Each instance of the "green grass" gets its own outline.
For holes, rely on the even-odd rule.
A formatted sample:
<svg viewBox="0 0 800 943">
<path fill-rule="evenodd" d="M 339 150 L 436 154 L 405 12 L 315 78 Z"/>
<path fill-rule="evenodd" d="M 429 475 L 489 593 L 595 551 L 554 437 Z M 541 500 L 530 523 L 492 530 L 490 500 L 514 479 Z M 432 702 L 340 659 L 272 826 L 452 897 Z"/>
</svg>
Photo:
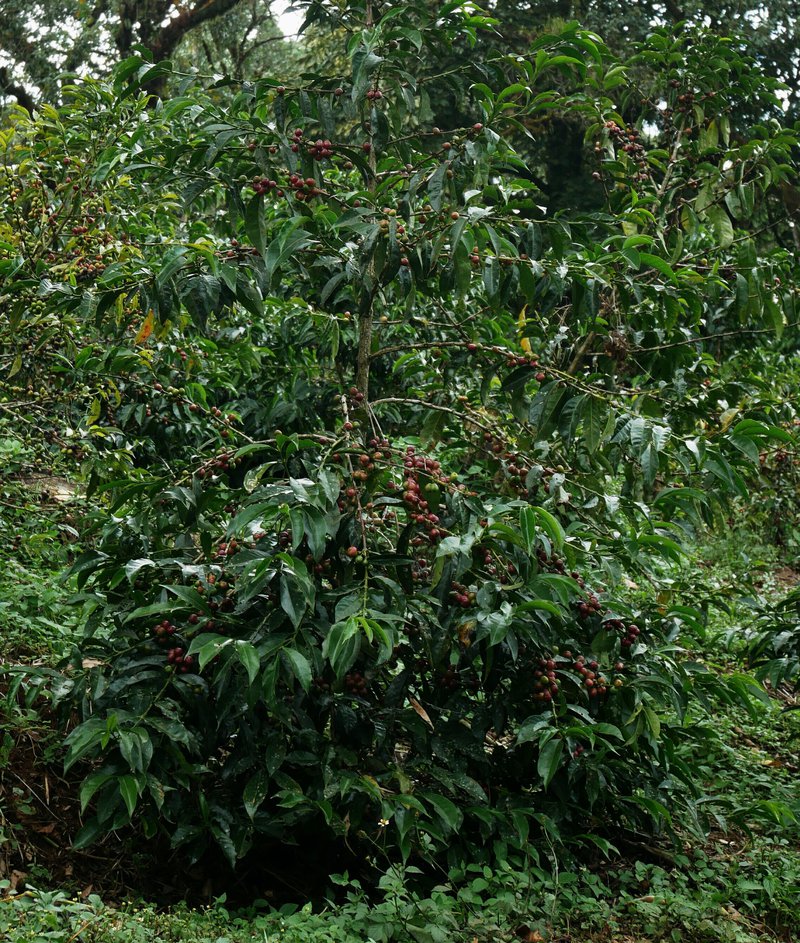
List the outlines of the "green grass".
<svg viewBox="0 0 800 943">
<path fill-rule="evenodd" d="M 244 943 L 255 940 L 273 943 L 354 943 L 371 939 L 378 943 L 443 943 L 454 940 L 502 941 L 514 939 L 592 941 L 632 940 L 737 943 L 796 939 L 800 928 L 796 911 L 796 889 L 800 884 L 800 853 L 785 840 L 757 839 L 743 845 L 718 838 L 710 850 L 697 849 L 677 857 L 675 869 L 642 862 L 608 865 L 605 874 L 586 869 L 547 876 L 506 869 L 492 872 L 482 867 L 422 898 L 408 892 L 403 874 L 386 875 L 380 900 L 367 900 L 356 884 L 348 885 L 348 902 L 314 911 L 310 905 L 301 909 L 266 910 L 263 901 L 245 913 L 231 913 L 220 899 L 208 908 L 193 910 L 180 905 L 163 912 L 144 902 L 108 907 L 96 896 L 80 901 L 61 893 L 29 891 L 0 904 L 0 938 L 11 943 L 104 943 Z"/>
</svg>

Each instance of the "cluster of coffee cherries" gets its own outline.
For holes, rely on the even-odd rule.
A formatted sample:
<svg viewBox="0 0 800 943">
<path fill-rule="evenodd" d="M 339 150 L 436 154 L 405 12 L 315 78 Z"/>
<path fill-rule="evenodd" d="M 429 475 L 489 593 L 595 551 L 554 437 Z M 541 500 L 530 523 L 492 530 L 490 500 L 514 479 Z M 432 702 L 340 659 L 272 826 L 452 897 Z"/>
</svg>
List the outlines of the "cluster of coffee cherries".
<svg viewBox="0 0 800 943">
<path fill-rule="evenodd" d="M 318 139 L 310 144 L 308 153 L 314 160 L 319 161 L 333 156 L 333 147 L 332 142 L 328 139 Z"/>
<path fill-rule="evenodd" d="M 237 466 L 237 461 L 229 451 L 223 451 L 216 456 L 206 461 L 197 469 L 196 473 L 197 477 L 203 479 L 226 473 Z"/>
<path fill-rule="evenodd" d="M 265 177 L 255 177 L 252 182 L 252 187 L 256 194 L 266 194 L 275 191 L 276 196 L 280 197 L 284 195 L 276 180 Z"/>
<path fill-rule="evenodd" d="M 546 379 L 546 374 L 540 369 L 541 365 L 538 354 L 526 353 L 517 353 L 503 346 L 479 344 L 473 341 L 465 341 L 464 345 L 469 352 L 474 354 L 480 351 L 489 354 L 499 355 L 505 359 L 506 366 L 510 368 L 526 366 L 539 371 L 535 377 L 540 383 Z M 521 254 L 520 259 L 526 261 L 527 255 Z"/>
<path fill-rule="evenodd" d="M 579 617 L 583 620 L 587 619 L 596 614 L 602 613 L 603 609 L 597 596 L 593 593 L 589 593 L 586 599 L 576 603 Z"/>
<path fill-rule="evenodd" d="M 545 491 L 550 492 L 550 483 L 553 476 L 564 471 L 563 467 L 554 468 L 552 467 L 546 466 L 542 468 L 539 480 L 539 484 L 543 487 Z M 534 489 L 537 487 L 534 484 Z"/>
<path fill-rule="evenodd" d="M 421 556 L 414 561 L 411 571 L 412 582 L 426 583 L 430 581 L 432 571 L 428 560 Z"/>
<path fill-rule="evenodd" d="M 219 254 L 224 254 L 224 257 L 229 259 L 244 258 L 248 256 L 256 256 L 260 254 L 256 247 L 243 245 L 236 238 L 232 238 L 229 243 L 230 248 L 226 250 L 221 250 Z M 259 189 L 254 187 L 257 193 L 262 192 L 267 192 L 263 189 Z M 283 191 L 278 191 L 277 195 L 283 196 Z"/>
<path fill-rule="evenodd" d="M 518 257 L 508 256 L 492 256 L 498 259 L 501 265 L 506 267 L 514 264 L 518 261 L 523 262 L 528 261 L 530 257 L 525 253 L 520 253 Z M 476 246 L 471 252 L 469 256 L 469 260 L 473 268 L 478 268 L 481 264 L 481 258 L 479 250 Z M 489 256 L 487 259 L 493 257 Z"/>
<path fill-rule="evenodd" d="M 217 574 L 211 573 L 207 575 L 205 583 L 198 581 L 195 586 L 198 593 L 208 597 L 208 608 L 212 613 L 232 611 L 235 607 L 235 575 L 222 574 L 218 579 Z M 203 617 L 203 613 L 193 613 L 189 618 L 190 624 L 196 624 Z M 208 624 L 204 628 L 209 629 Z"/>
<path fill-rule="evenodd" d="M 606 697 L 612 688 L 616 690 L 625 684 L 620 674 L 626 669 L 624 663 L 620 660 L 613 665 L 614 676 L 611 680 L 603 674 L 597 661 L 580 654 L 574 657 L 572 651 L 566 650 L 558 663 L 553 657 L 543 657 L 539 659 L 538 666 L 534 671 L 534 700 L 550 702 L 559 690 L 558 671 L 565 672 L 572 670 L 578 676 L 575 680 L 585 691 L 591 702 Z"/>
<path fill-rule="evenodd" d="M 186 655 L 184 647 L 174 645 L 167 650 L 167 663 L 174 666 L 180 673 L 188 673 L 194 665 L 194 658 Z M 159 645 L 172 645 L 177 628 L 175 624 L 166 619 L 152 626 L 151 633 Z"/>
<path fill-rule="evenodd" d="M 535 369 L 539 368 L 539 360 L 537 355 L 516 355 L 508 353 L 506 359 L 506 365 L 511 368 L 516 367 L 527 367 Z M 546 378 L 546 373 L 540 370 L 536 373 L 535 378 L 538 382 L 543 382 Z"/>
<path fill-rule="evenodd" d="M 356 387 L 354 386 L 349 388 L 348 395 L 349 407 L 354 408 L 363 403 L 365 397 L 363 392 Z M 349 311 L 344 314 L 348 315 Z"/>
<path fill-rule="evenodd" d="M 303 178 L 294 173 L 289 176 L 288 183 L 289 187 L 293 191 L 295 199 L 301 202 L 309 200 L 316 196 L 320 195 L 323 191 L 317 187 L 316 182 L 313 178 Z"/>
<path fill-rule="evenodd" d="M 64 248 L 61 252 L 49 251 L 46 256 L 47 262 L 54 263 L 70 259 L 74 264 L 76 277 L 80 280 L 85 280 L 99 276 L 106 268 L 109 249 L 115 241 L 114 237 L 110 232 L 98 230 L 96 226 L 97 220 L 95 214 L 101 215 L 106 212 L 102 206 L 98 206 L 90 212 L 83 212 L 79 217 L 80 221 L 70 227 L 71 236 L 80 237 L 76 243 Z M 49 214 L 47 218 L 48 225 L 56 231 L 63 223 L 63 214 L 52 207 L 47 207 Z"/>
<path fill-rule="evenodd" d="M 542 547 L 538 547 L 536 552 L 537 560 L 541 569 L 549 572 L 563 575 L 566 574 L 566 565 L 564 560 L 556 554 L 548 554 Z M 578 584 L 582 589 L 585 584 L 583 579 L 577 571 L 574 571 L 569 574 Z"/>
<path fill-rule="evenodd" d="M 510 457 L 510 453 L 507 452 L 505 443 L 503 439 L 494 435 L 490 432 L 486 431 L 483 435 L 483 444 L 484 450 L 505 458 Z"/>
<path fill-rule="evenodd" d="M 483 563 L 487 573 L 491 576 L 496 577 L 501 584 L 505 585 L 517 573 L 517 569 L 514 563 L 509 562 L 504 564 L 500 558 L 495 558 L 490 551 L 482 548 L 478 548 L 479 561 Z"/>
<path fill-rule="evenodd" d="M 77 280 L 87 280 L 98 276 L 104 272 L 106 265 L 101 255 L 87 256 L 79 249 L 74 249 L 71 253 L 75 259 L 76 273 Z"/>
<path fill-rule="evenodd" d="M 229 556 L 233 556 L 240 548 L 237 539 L 232 537 L 230 541 L 221 541 L 218 543 L 216 551 L 213 558 L 217 560 L 222 560 Z"/>
<path fill-rule="evenodd" d="M 344 682 L 345 688 L 347 692 L 355 696 L 363 697 L 367 695 L 368 687 L 367 680 L 361 672 L 357 671 L 352 671 L 345 675 Z"/>
<path fill-rule="evenodd" d="M 790 455 L 784 448 L 778 448 L 771 457 L 766 451 L 762 451 L 759 455 L 759 461 L 762 467 L 766 467 L 770 461 L 770 458 L 774 462 L 776 466 L 782 466 L 790 461 Z"/>
<path fill-rule="evenodd" d="M 440 462 L 434 459 L 416 455 L 416 449 L 412 446 L 407 446 L 403 462 L 403 471 L 404 477 L 402 498 L 409 511 L 410 519 L 424 527 L 429 544 L 435 544 L 446 535 L 438 526 L 440 517 L 430 510 L 429 503 L 424 496 L 428 489 L 435 490 L 437 494 L 440 485 L 445 487 L 450 484 L 449 480 L 443 477 Z M 425 539 L 419 536 L 412 540 L 412 545 L 421 546 Z M 420 483 L 421 474 L 428 480 L 423 487 Z"/>
<path fill-rule="evenodd" d="M 511 486 L 521 494 L 527 491 L 526 482 L 529 470 L 523 457 L 509 449 L 505 441 L 501 438 L 487 431 L 483 435 L 482 447 L 485 452 L 500 459 L 503 463 L 503 469 L 507 478 L 511 479 Z"/>
<path fill-rule="evenodd" d="M 451 581 L 449 595 L 453 602 L 462 608 L 467 608 L 475 603 L 476 594 L 463 584 L 456 581 Z"/>
<path fill-rule="evenodd" d="M 168 663 L 174 665 L 178 672 L 184 674 L 189 673 L 194 668 L 195 662 L 193 656 L 185 654 L 185 650 L 181 647 L 174 647 L 168 651 L 167 656 Z"/>
<path fill-rule="evenodd" d="M 371 501 L 367 501 L 363 508 L 361 515 L 361 522 L 365 531 L 371 533 L 378 533 L 388 528 L 396 529 L 398 517 L 396 510 L 390 507 L 376 507 L 375 502 Z"/>
<path fill-rule="evenodd" d="M 582 679 L 582 684 L 591 700 L 607 696 L 609 688 L 609 681 L 601 672 L 597 660 L 586 660 L 585 656 L 578 655 L 571 666 Z M 621 678 L 618 685 L 615 680 L 614 684 L 618 687 L 622 685 Z"/>
<path fill-rule="evenodd" d="M 221 409 L 215 406 L 207 408 L 196 402 L 189 400 L 185 394 L 185 389 L 170 385 L 165 386 L 159 381 L 152 383 L 152 390 L 159 393 L 163 393 L 173 401 L 176 405 L 186 407 L 190 413 L 197 414 L 204 412 L 223 423 L 231 424 L 237 421 L 237 417 L 232 413 L 226 416 Z M 183 363 L 198 356 L 197 352 L 192 350 L 188 351 L 184 348 L 174 348 L 173 350 Z M 137 397 L 149 397 L 150 393 L 149 389 L 142 384 L 139 389 L 134 390 L 133 395 Z M 128 331 L 133 333 L 138 329 L 136 325 L 129 325 Z M 200 352 L 199 357 L 206 356 Z"/>
<path fill-rule="evenodd" d="M 534 699 L 538 701 L 549 702 L 559 693 L 559 685 L 556 672 L 557 664 L 552 658 L 540 658 L 538 662 L 538 667 L 533 671 L 534 679 Z"/>
<path fill-rule="evenodd" d="M 620 644 L 623 649 L 630 649 L 633 645 L 638 637 L 642 633 L 640 627 L 634 623 L 630 624 L 626 624 L 623 620 L 614 618 L 604 622 L 603 627 L 609 631 L 616 631 L 622 636 Z"/>
<path fill-rule="evenodd" d="M 337 505 L 341 512 L 356 511 L 366 531 L 380 531 L 389 526 L 394 527 L 405 510 L 409 522 L 422 528 L 409 541 L 419 555 L 412 565 L 412 579 L 419 581 L 430 577 L 430 565 L 424 555 L 426 550 L 433 546 L 446 535 L 438 512 L 442 491 L 465 491 L 465 485 L 455 483 L 454 476 L 448 477 L 443 474 L 441 464 L 438 460 L 418 454 L 414 446 L 409 446 L 403 451 L 392 446 L 390 439 L 372 436 L 363 448 L 353 445 L 346 454 L 337 452 L 331 455 L 332 462 L 340 465 L 346 462 L 353 468 L 342 477 Z M 361 485 L 369 481 L 379 469 L 397 470 L 399 465 L 403 477 L 400 481 L 390 476 L 383 486 L 386 495 L 402 495 L 403 508 L 382 506 L 362 490 Z M 360 563 L 360 550 L 354 547 L 344 552 Z M 359 390 L 351 388 L 350 399 L 358 402 Z"/>
<path fill-rule="evenodd" d="M 455 667 L 451 665 L 446 668 L 438 677 L 436 681 L 437 685 L 443 690 L 451 692 L 459 688 L 461 683 L 459 675 Z"/>
<path fill-rule="evenodd" d="M 626 336 L 621 331 L 612 331 L 604 341 L 604 354 L 621 363 L 628 359 L 630 351 L 630 345 Z"/>
<path fill-rule="evenodd" d="M 349 508 L 353 508 L 357 507 L 359 499 L 359 491 L 354 485 L 350 485 L 340 491 L 340 496 L 337 501 L 338 509 L 343 512 Z M 358 468 L 357 472 L 362 471 Z"/>
<path fill-rule="evenodd" d="M 168 620 L 166 619 L 152 627 L 151 633 L 160 644 L 166 644 L 176 632 L 176 626 Z"/>
<path fill-rule="evenodd" d="M 332 563 L 330 559 L 323 559 L 317 562 L 315 562 L 312 554 L 307 554 L 305 558 L 307 565 L 312 568 L 315 574 L 319 576 L 328 576 L 332 568 Z"/>
<path fill-rule="evenodd" d="M 357 466 L 352 472 L 352 479 L 356 482 L 365 482 L 376 469 L 376 463 L 382 462 L 385 458 L 385 454 L 373 445 L 368 451 L 359 454 L 356 462 Z M 358 501 L 358 490 L 351 484 L 342 491 L 339 501 L 339 508 L 343 511 L 346 504 L 356 505 Z M 341 456 L 337 453 L 331 458 L 335 461 L 341 460 Z M 389 490 L 393 490 L 394 484 L 389 484 Z"/>
<path fill-rule="evenodd" d="M 693 111 L 695 100 L 695 93 L 690 90 L 677 96 L 675 108 L 678 112 L 686 114 Z M 676 88 L 680 86 L 676 83 L 674 86 L 671 81 L 671 86 Z"/>
<path fill-rule="evenodd" d="M 385 206 L 380 209 L 384 216 L 378 222 L 379 229 L 383 235 L 389 234 L 391 226 L 391 218 L 397 218 L 397 210 L 393 207 Z M 402 220 L 398 220 L 396 227 L 396 234 L 398 238 L 398 243 L 402 248 L 406 249 L 412 244 L 405 238 L 406 234 L 406 228 Z"/>
<path fill-rule="evenodd" d="M 637 165 L 637 171 L 633 177 L 634 181 L 644 181 L 650 177 L 646 150 L 639 140 L 639 133 L 636 129 L 631 127 L 623 128 L 614 121 L 610 120 L 605 123 L 605 128 L 609 136 L 616 146 L 629 156 L 632 161 Z M 595 152 L 599 154 L 602 150 L 602 146 L 598 141 L 595 145 Z M 598 181 L 601 175 L 596 171 L 592 177 Z"/>
<path fill-rule="evenodd" d="M 75 445 L 64 445 L 61 450 L 62 454 L 71 458 L 77 461 L 82 461 L 88 454 L 87 450 Z"/>
</svg>

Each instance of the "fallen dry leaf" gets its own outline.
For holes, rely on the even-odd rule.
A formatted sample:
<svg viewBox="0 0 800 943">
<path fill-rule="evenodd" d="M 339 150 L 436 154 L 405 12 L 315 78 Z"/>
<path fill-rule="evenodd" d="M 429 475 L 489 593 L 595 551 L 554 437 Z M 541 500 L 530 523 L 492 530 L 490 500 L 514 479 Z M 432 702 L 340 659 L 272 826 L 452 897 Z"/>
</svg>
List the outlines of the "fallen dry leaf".
<svg viewBox="0 0 800 943">
<path fill-rule="evenodd" d="M 531 930 L 531 928 L 526 925 L 521 925 L 515 929 L 515 935 L 524 943 L 543 943 L 544 937 L 536 930 Z"/>
<path fill-rule="evenodd" d="M 425 710 L 417 700 L 413 698 L 409 698 L 409 701 L 412 707 L 415 711 L 430 727 L 433 731 L 434 726 L 429 716 Z"/>
</svg>

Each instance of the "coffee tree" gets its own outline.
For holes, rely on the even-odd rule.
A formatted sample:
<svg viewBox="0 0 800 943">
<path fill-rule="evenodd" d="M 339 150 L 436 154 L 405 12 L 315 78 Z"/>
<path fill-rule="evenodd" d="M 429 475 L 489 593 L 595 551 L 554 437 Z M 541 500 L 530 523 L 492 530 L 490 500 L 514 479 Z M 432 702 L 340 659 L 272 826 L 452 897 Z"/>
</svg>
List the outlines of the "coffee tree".
<svg viewBox="0 0 800 943">
<path fill-rule="evenodd" d="M 576 26 L 537 40 L 527 56 L 481 58 L 481 35 L 496 24 L 469 5 L 310 8 L 333 19 L 346 39 L 347 72 L 237 85 L 176 74 L 170 62 L 124 61 L 110 83 L 74 86 L 66 107 L 17 118 L 4 136 L 3 327 L 8 339 L 7 399 L 57 460 L 80 467 L 93 501 L 93 547 L 72 565 L 87 634 L 52 695 L 81 719 L 67 735 L 67 766 L 89 762 L 81 796 L 88 815 L 78 845 L 132 822 L 148 836 L 164 831 L 193 857 L 215 842 L 233 862 L 264 838 L 300 843 L 338 834 L 372 861 L 446 858 L 525 844 L 532 832 L 613 837 L 614 828 L 663 826 L 675 802 L 699 822 L 696 785 L 682 755 L 694 693 L 709 677 L 681 656 L 680 634 L 699 615 L 686 607 L 640 610 L 631 602 L 630 579 L 656 580 L 695 529 L 747 488 L 764 448 L 792 444 L 782 405 L 716 373 L 725 340 L 742 329 L 764 339 L 794 328 L 796 300 L 785 220 L 773 218 L 777 187 L 790 174 L 795 135 L 782 125 L 777 86 L 758 72 L 736 43 L 707 33 L 653 34 L 628 64 L 612 58 L 598 37 Z M 603 210 L 569 217 L 551 215 L 510 141 L 533 133 L 554 114 L 569 114 L 585 122 L 587 174 L 602 193 Z M 430 126 L 431 102 L 451 95 L 473 120 L 450 129 Z M 764 115 L 744 138 L 731 135 L 730 112 L 745 98 Z M 458 41 L 474 47 L 474 60 L 436 75 L 430 64 Z M 181 83 L 177 97 L 158 102 L 145 91 L 164 76 Z M 654 77 L 648 90 L 627 79 L 632 67 Z M 735 677 L 717 693 L 745 697 L 745 684 Z"/>
</svg>

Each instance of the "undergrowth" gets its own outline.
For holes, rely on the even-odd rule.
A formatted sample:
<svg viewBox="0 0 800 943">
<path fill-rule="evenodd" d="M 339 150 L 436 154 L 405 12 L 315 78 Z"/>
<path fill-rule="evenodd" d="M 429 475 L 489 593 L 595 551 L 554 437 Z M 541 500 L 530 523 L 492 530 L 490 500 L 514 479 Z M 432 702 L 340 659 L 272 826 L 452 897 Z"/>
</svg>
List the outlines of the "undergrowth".
<svg viewBox="0 0 800 943">
<path fill-rule="evenodd" d="M 496 869 L 474 866 L 438 887 L 428 896 L 417 896 L 407 888 L 413 876 L 398 870 L 383 877 L 378 901 L 367 897 L 357 882 L 338 876 L 346 892 L 345 902 L 320 908 L 286 906 L 276 910 L 259 900 L 248 911 L 232 912 L 226 908 L 224 896 L 205 909 L 195 911 L 182 905 L 161 912 L 152 904 L 129 902 L 111 908 L 95 895 L 84 900 L 33 889 L 5 901 L 0 909 L 0 932 L 9 943 L 69 943 L 79 939 L 85 943 L 252 943 L 311 943 L 322 939 L 338 943 L 373 940 L 377 943 L 443 943 L 450 940 L 529 940 L 613 941 L 624 934 L 637 940 L 749 943 L 771 939 L 791 940 L 799 930 L 795 896 L 800 876 L 800 852 L 786 840 L 759 838 L 743 846 L 719 838 L 710 849 L 697 849 L 677 856 L 673 867 L 641 861 L 595 869 L 548 873 L 535 869 L 526 873 L 509 866 Z"/>
</svg>

